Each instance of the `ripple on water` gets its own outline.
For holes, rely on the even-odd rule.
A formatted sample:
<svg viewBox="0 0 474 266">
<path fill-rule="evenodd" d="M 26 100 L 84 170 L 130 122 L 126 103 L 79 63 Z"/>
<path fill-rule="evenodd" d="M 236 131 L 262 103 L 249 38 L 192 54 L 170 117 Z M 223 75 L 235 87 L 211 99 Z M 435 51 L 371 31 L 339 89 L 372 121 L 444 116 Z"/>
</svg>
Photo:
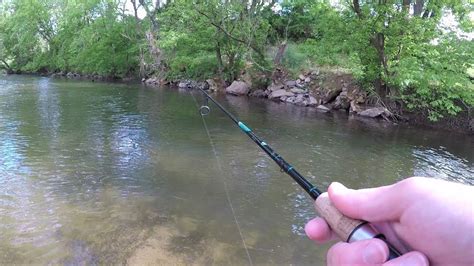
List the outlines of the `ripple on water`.
<svg viewBox="0 0 474 266">
<path fill-rule="evenodd" d="M 469 162 L 468 160 L 454 155 L 448 151 L 444 147 L 436 148 L 417 147 L 413 151 L 413 155 L 416 159 L 415 175 L 422 176 L 431 176 L 441 178 L 447 180 L 455 180 L 465 184 L 474 185 L 474 164 Z"/>
</svg>

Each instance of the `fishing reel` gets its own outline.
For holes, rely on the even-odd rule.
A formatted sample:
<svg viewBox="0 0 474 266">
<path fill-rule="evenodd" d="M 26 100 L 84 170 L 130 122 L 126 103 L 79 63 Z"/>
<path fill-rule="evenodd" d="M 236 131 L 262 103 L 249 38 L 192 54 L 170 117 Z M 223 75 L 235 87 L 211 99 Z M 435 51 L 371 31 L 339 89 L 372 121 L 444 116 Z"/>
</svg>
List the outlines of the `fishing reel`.
<svg viewBox="0 0 474 266">
<path fill-rule="evenodd" d="M 206 96 L 204 104 L 199 108 L 199 112 L 201 116 L 205 116 L 209 114 L 210 112 L 210 107 L 208 105 L 208 99 Z"/>
</svg>

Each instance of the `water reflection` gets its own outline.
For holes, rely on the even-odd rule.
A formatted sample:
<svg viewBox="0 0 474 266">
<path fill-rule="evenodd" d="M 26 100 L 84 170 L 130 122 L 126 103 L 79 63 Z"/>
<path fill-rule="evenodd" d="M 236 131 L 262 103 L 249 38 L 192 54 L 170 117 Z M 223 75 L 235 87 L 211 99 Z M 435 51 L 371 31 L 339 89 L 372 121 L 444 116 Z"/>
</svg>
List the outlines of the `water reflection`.
<svg viewBox="0 0 474 266">
<path fill-rule="evenodd" d="M 206 119 L 218 158 L 214 154 L 193 100 L 188 91 L 156 90 L 124 85 L 52 80 L 45 78 L 8 76 L 0 80 L 0 263 L 5 264 L 207 264 L 247 264 L 248 260 L 225 193 L 223 181 L 228 185 L 230 199 L 252 261 L 256 264 L 320 264 L 328 247 L 314 246 L 303 234 L 304 223 L 314 215 L 312 203 L 308 196 L 222 114 L 215 107 Z M 471 137 L 449 135 L 416 129 L 378 124 L 319 113 L 315 110 L 253 99 L 217 95 L 220 101 L 245 121 L 303 174 L 324 189 L 333 179 L 355 188 L 388 184 L 414 174 L 434 176 L 472 184 L 474 155 Z M 217 159 L 222 163 L 222 170 L 216 165 Z"/>
<path fill-rule="evenodd" d="M 466 159 L 458 157 L 446 150 L 446 148 L 442 146 L 438 148 L 416 147 L 413 151 L 413 155 L 416 161 L 414 174 L 418 176 L 428 176 L 435 177 L 447 180 L 455 180 L 459 182 L 471 185 L 474 185 L 474 164 Z"/>
</svg>

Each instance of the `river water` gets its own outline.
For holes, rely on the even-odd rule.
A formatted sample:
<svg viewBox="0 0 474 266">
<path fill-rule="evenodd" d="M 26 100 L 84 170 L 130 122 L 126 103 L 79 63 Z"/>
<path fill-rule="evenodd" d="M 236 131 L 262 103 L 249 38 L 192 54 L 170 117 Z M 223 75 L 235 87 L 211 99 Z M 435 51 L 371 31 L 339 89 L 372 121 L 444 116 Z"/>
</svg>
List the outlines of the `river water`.
<svg viewBox="0 0 474 266">
<path fill-rule="evenodd" d="M 136 264 L 323 264 L 328 246 L 317 246 L 307 239 L 303 230 L 305 222 L 315 215 L 311 199 L 214 106 L 203 122 L 197 111 L 196 103 L 189 91 L 144 88 L 139 85 L 110 84 L 59 80 L 39 77 L 17 76 L 0 76 L 0 264 Z M 422 175 L 474 184 L 474 138 L 470 136 L 349 118 L 344 114 L 320 114 L 311 109 L 264 101 L 221 95 L 216 98 L 244 121 L 310 180 L 324 189 L 334 180 L 355 188 L 385 185 L 413 175 Z M 196 102 L 202 102 L 202 96 L 195 93 Z"/>
</svg>

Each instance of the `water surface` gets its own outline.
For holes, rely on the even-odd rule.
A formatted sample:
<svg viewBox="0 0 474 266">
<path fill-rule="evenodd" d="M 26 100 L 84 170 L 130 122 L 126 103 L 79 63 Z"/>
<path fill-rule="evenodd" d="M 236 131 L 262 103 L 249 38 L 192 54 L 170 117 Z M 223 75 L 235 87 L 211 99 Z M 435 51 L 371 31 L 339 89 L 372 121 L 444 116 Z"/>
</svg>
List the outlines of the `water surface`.
<svg viewBox="0 0 474 266">
<path fill-rule="evenodd" d="M 216 108 L 204 119 L 209 131 L 208 135 L 190 92 L 167 89 L 152 89 L 134 85 L 93 83 L 24 76 L 1 76 L 0 81 L 0 264 L 124 264 L 323 264 L 327 246 L 316 246 L 304 236 L 304 223 L 315 215 L 310 198 Z M 385 185 L 413 175 L 422 175 L 474 184 L 474 139 L 469 136 L 404 126 L 396 126 L 348 117 L 344 114 L 318 114 L 313 109 L 224 95 L 216 98 L 251 127 L 304 175 L 324 189 L 335 180 L 354 188 Z M 202 97 L 195 93 L 196 100 L 201 103 Z"/>
</svg>

